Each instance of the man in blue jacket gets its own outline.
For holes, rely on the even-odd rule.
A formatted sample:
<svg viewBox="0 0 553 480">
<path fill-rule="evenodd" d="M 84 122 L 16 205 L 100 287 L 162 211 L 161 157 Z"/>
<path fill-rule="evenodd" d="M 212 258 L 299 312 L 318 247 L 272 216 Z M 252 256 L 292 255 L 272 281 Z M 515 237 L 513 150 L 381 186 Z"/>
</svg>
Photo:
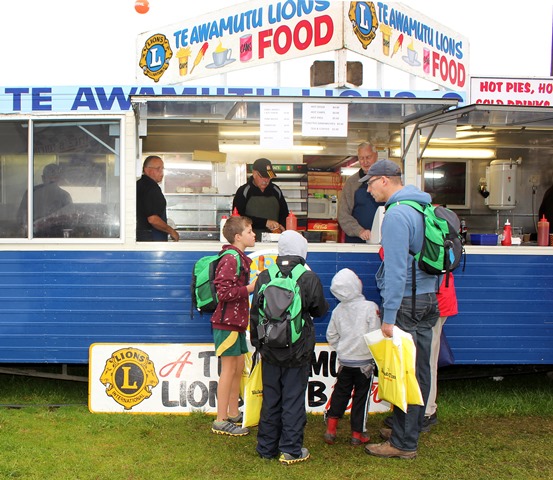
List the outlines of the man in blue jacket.
<svg viewBox="0 0 553 480">
<path fill-rule="evenodd" d="M 427 274 L 416 267 L 416 289 L 415 306 L 413 310 L 412 283 L 412 252 L 420 252 L 424 239 L 423 216 L 409 205 L 397 204 L 391 208 L 387 208 L 401 200 L 410 200 L 425 204 L 432 202 L 430 195 L 411 185 L 403 186 L 400 168 L 391 160 L 382 160 L 375 163 L 360 182 L 368 180 L 367 187 L 370 194 L 378 201 L 384 201 L 387 209 L 382 226 L 382 244 L 384 259 L 376 275 L 376 280 L 382 299 L 382 332 L 385 337 L 392 337 L 394 325 L 411 334 L 416 347 L 416 374 L 425 405 L 430 391 L 430 353 L 432 337 L 432 328 L 439 317 L 436 298 L 437 276 Z M 424 406 L 408 405 L 407 414 L 399 408 L 394 408 L 392 420 L 392 430 L 380 430 L 386 442 L 378 444 L 370 444 L 365 447 L 366 453 L 381 457 L 392 457 L 411 459 L 416 457 L 418 442 L 425 411 Z"/>
</svg>

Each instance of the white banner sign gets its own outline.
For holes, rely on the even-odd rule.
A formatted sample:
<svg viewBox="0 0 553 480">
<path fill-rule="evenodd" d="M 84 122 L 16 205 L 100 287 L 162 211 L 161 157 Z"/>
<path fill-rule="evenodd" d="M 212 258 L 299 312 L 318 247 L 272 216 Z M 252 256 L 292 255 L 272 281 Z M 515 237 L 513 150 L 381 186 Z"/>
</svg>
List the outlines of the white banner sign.
<svg viewBox="0 0 553 480">
<path fill-rule="evenodd" d="M 535 106 L 551 106 L 553 99 L 553 77 L 534 78 L 471 77 L 470 100 L 470 104 L 477 104 L 516 105 Z"/>
<path fill-rule="evenodd" d="M 141 34 L 137 38 L 136 78 L 139 83 L 176 84 L 208 76 L 281 61 L 339 50 L 344 48 L 454 90 L 464 90 L 468 81 L 469 49 L 468 39 L 416 11 L 394 2 L 358 2 L 318 0 L 258 0 L 232 6 L 225 9 Z"/>
<path fill-rule="evenodd" d="M 216 413 L 216 396 L 219 371 L 219 363 L 212 344 L 94 344 L 90 347 L 89 364 L 89 410 L 94 413 L 141 413 L 186 414 L 196 411 Z M 316 360 L 313 366 L 306 394 L 307 411 L 322 413 L 328 406 L 338 366 L 335 353 L 326 344 L 316 345 Z M 391 406 L 377 398 L 377 380 L 371 392 L 370 412 L 387 412 Z"/>
</svg>

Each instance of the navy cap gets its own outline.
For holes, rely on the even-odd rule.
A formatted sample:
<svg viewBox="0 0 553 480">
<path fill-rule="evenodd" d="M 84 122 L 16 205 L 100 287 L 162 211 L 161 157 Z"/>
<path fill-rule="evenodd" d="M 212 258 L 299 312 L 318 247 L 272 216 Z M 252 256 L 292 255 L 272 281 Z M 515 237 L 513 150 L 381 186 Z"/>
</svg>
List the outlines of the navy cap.
<svg viewBox="0 0 553 480">
<path fill-rule="evenodd" d="M 368 180 L 374 176 L 385 176 L 389 177 L 394 176 L 401 176 L 401 170 L 399 166 L 394 162 L 390 160 L 379 160 L 372 165 L 368 171 L 366 175 L 359 180 L 360 183 L 364 182 Z"/>
</svg>

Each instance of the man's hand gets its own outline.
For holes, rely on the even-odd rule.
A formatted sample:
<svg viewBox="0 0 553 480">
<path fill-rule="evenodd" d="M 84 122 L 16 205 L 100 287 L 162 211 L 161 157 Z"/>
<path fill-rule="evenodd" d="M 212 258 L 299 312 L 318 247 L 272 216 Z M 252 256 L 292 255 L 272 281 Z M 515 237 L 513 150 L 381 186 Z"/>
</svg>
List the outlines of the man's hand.
<svg viewBox="0 0 553 480">
<path fill-rule="evenodd" d="M 385 338 L 391 338 L 393 335 L 393 324 L 383 323 L 382 322 L 381 330 Z"/>
<path fill-rule="evenodd" d="M 359 236 L 362 240 L 366 241 L 370 240 L 371 236 L 371 231 L 368 229 L 362 229 L 360 233 L 359 232 Z"/>
</svg>

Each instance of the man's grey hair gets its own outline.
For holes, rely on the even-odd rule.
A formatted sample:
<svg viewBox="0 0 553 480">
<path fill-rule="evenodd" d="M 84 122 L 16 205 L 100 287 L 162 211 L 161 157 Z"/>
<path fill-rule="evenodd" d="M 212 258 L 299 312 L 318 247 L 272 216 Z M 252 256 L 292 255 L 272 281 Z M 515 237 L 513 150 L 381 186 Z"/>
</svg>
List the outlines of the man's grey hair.
<svg viewBox="0 0 553 480">
<path fill-rule="evenodd" d="M 370 148 L 373 153 L 377 153 L 377 149 L 371 142 L 365 141 L 367 142 L 362 142 L 362 143 L 358 145 L 357 149 L 358 151 L 363 148 Z"/>
</svg>

